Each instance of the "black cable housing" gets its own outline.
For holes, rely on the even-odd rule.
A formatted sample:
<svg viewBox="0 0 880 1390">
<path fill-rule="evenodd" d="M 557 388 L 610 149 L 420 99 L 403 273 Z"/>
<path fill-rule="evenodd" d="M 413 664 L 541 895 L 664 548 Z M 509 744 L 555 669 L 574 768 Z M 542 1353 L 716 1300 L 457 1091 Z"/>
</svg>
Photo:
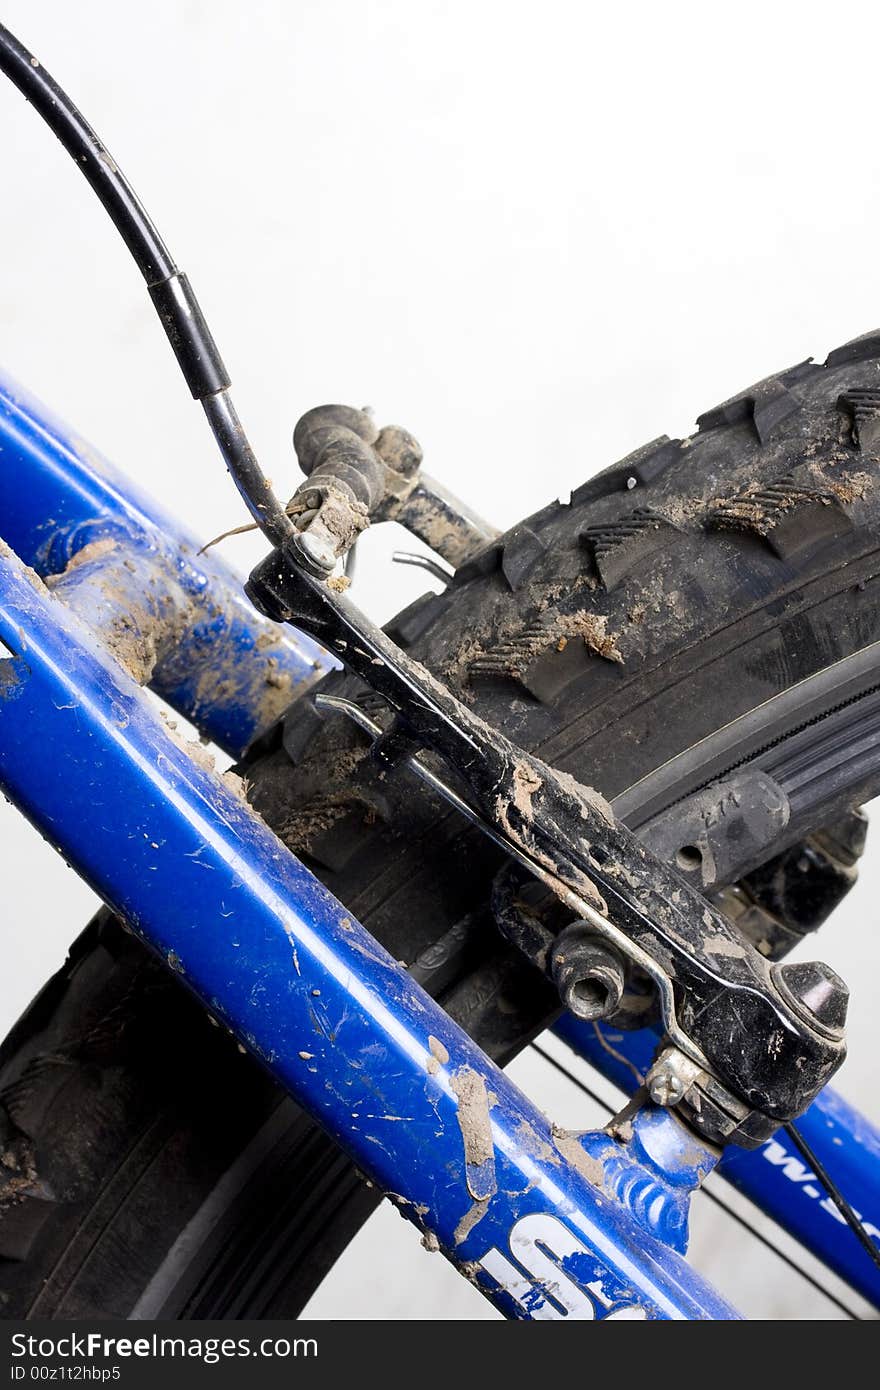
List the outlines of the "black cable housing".
<svg viewBox="0 0 880 1390">
<path fill-rule="evenodd" d="M 256 522 L 274 544 L 280 544 L 294 529 L 264 476 L 229 397 L 230 377 L 187 277 L 180 272 L 156 228 L 124 174 L 79 110 L 37 59 L 4 26 L 0 25 L 0 69 L 37 111 L 68 152 L 100 200 L 136 262 L 193 397 L 201 402 L 229 471 Z"/>
</svg>

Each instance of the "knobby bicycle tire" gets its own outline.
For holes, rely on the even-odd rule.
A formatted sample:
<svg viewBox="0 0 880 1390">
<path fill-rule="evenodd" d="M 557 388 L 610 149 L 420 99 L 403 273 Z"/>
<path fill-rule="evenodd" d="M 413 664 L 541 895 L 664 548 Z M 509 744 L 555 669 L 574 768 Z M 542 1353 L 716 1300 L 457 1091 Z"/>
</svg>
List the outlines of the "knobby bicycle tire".
<svg viewBox="0 0 880 1390">
<path fill-rule="evenodd" d="M 446 593 L 421 597 L 388 626 L 394 637 L 510 736 L 621 802 L 634 825 L 650 794 L 651 815 L 727 768 L 774 750 L 783 762 L 790 735 L 827 724 L 843 708 L 825 674 L 880 642 L 880 334 L 838 348 L 821 366 L 807 361 L 706 412 L 690 440 L 657 439 L 513 529 L 460 570 Z M 378 1200 L 337 1148 L 134 939 L 102 911 L 12 1032 L 0 1052 L 0 1304 L 6 1317 L 282 1317 L 295 1315 Z M 539 1032 L 556 1004 L 548 985 L 499 941 L 486 908 L 498 852 L 417 786 L 404 769 L 380 778 L 355 727 L 300 702 L 240 767 L 252 802 L 281 837 L 492 1055 L 504 1063 Z M 807 778 L 783 837 L 765 848 L 768 856 L 880 789 L 878 770 L 862 755 L 849 759 L 847 778 Z M 816 679 L 808 722 L 778 699 Z M 336 672 L 326 682 L 335 693 L 361 694 L 357 681 Z"/>
</svg>

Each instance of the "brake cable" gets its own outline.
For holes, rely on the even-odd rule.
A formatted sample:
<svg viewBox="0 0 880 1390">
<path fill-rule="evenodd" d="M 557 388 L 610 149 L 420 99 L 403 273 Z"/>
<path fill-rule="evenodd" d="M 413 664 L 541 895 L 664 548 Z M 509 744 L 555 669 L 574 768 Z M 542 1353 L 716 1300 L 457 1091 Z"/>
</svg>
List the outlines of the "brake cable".
<svg viewBox="0 0 880 1390">
<path fill-rule="evenodd" d="M 229 397 L 230 379 L 194 294 L 119 167 L 67 95 L 20 42 L 0 25 L 0 68 L 29 100 L 81 169 L 131 251 L 193 397 L 201 403 L 230 472 L 255 520 L 275 548 L 252 574 L 245 591 L 265 614 L 313 633 L 384 699 L 395 719 L 374 745 L 374 756 L 390 765 L 420 745 L 433 748 L 465 781 L 470 808 L 513 856 L 521 858 L 579 918 L 653 979 L 659 994 L 667 1037 L 675 1044 L 660 1057 L 665 1104 L 681 1104 L 706 1137 L 754 1145 L 781 1122 L 802 1111 L 843 1059 L 846 988 L 840 980 L 822 964 L 774 968 L 741 942 L 728 920 L 645 849 L 614 817 L 601 797 L 517 747 L 472 712 L 343 599 L 328 592 L 324 563 L 309 569 L 288 509 L 281 507 L 258 463 Z"/>
<path fill-rule="evenodd" d="M 34 56 L 4 26 L 0 25 L 0 69 L 37 111 L 73 159 L 110 216 L 146 281 L 148 292 L 194 399 L 200 402 L 230 474 L 257 524 L 274 544 L 281 544 L 293 531 L 292 523 L 279 503 L 261 469 L 229 395 L 231 380 L 187 276 L 180 272 L 159 233 L 121 169 L 69 97 Z"/>
</svg>

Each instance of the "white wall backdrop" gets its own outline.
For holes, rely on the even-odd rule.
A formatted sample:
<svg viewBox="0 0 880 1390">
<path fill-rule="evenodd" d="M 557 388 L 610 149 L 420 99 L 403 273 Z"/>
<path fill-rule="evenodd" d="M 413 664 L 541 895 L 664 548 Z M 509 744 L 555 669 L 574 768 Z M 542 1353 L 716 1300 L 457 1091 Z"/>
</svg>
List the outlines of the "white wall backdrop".
<svg viewBox="0 0 880 1390">
<path fill-rule="evenodd" d="M 874 327 L 880 318 L 876 7 L 868 1 L 625 4 L 483 0 L 154 0 L 145 8 L 99 0 L 7 0 L 4 18 L 69 89 L 125 168 L 196 287 L 232 371 L 238 405 L 265 467 L 285 496 L 296 477 L 289 436 L 300 412 L 327 399 L 366 404 L 418 434 L 432 471 L 503 527 L 659 433 L 687 434 L 696 415 L 750 382 Z M 243 520 L 241 507 L 178 373 L 125 250 L 82 178 L 16 93 L 0 84 L 4 192 L 0 196 L 0 361 L 207 537 Z M 10 1025 L 88 917 L 93 898 L 9 808 L 0 815 L 0 913 L 5 931 L 0 1024 Z M 492 1316 L 492 1311 L 389 1211 L 379 1212 L 311 1305 L 319 1316 Z M 752 1317 L 833 1317 L 824 1299 L 702 1201 L 695 1215 L 695 1260 Z M 852 1052 L 839 1084 L 877 1118 L 871 993 L 878 966 L 877 869 L 869 866 L 820 948 L 854 985 Z M 381 621 L 425 588 L 422 574 L 389 565 L 390 536 L 371 535 L 358 583 L 358 601 Z M 517 1075 L 564 1124 L 587 1127 L 597 1114 L 530 1056 L 516 1063 Z M 227 550 L 246 569 L 260 547 L 244 538 Z"/>
</svg>

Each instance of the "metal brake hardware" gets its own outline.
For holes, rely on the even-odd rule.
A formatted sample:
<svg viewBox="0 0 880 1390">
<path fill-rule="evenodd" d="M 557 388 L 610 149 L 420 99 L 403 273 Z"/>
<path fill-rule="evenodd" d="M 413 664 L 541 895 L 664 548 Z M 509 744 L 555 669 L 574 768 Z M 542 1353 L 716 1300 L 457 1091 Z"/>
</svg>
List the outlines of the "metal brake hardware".
<svg viewBox="0 0 880 1390">
<path fill-rule="evenodd" d="M 317 697 L 351 716 L 371 738 L 376 758 L 406 763 L 504 851 L 516 871 L 541 887 L 546 903 L 535 909 L 496 911 L 501 930 L 556 984 L 565 1007 L 582 1019 L 620 1018 L 630 1009 L 629 1026 L 656 1016 L 662 1041 L 645 1084 L 654 1103 L 671 1108 L 710 1142 L 758 1147 L 778 1126 L 802 1113 L 844 1060 L 847 987 L 824 963 L 772 964 L 753 947 L 728 919 L 618 822 L 602 796 L 517 746 L 484 721 L 354 607 L 328 578 L 370 520 L 400 520 L 455 568 L 493 542 L 498 533 L 469 514 L 420 472 L 422 451 L 411 435 L 394 427 L 377 431 L 368 413 L 330 405 L 307 413 L 295 428 L 294 443 L 306 477 L 285 509 L 296 529 L 255 568 L 246 587 L 249 597 L 265 615 L 303 629 L 333 653 L 383 701 L 389 717 L 380 725 L 356 702 Z M 441 756 L 460 792 L 419 758 L 421 749 Z"/>
<path fill-rule="evenodd" d="M 499 533 L 466 509 L 421 469 L 422 449 L 409 432 L 393 425 L 377 430 L 369 411 L 331 404 L 310 410 L 297 423 L 292 441 L 305 479 L 285 508 L 296 528 L 293 540 L 303 566 L 318 577 L 327 577 L 370 521 L 397 520 L 456 569 L 477 550 L 494 540 Z"/>
</svg>

